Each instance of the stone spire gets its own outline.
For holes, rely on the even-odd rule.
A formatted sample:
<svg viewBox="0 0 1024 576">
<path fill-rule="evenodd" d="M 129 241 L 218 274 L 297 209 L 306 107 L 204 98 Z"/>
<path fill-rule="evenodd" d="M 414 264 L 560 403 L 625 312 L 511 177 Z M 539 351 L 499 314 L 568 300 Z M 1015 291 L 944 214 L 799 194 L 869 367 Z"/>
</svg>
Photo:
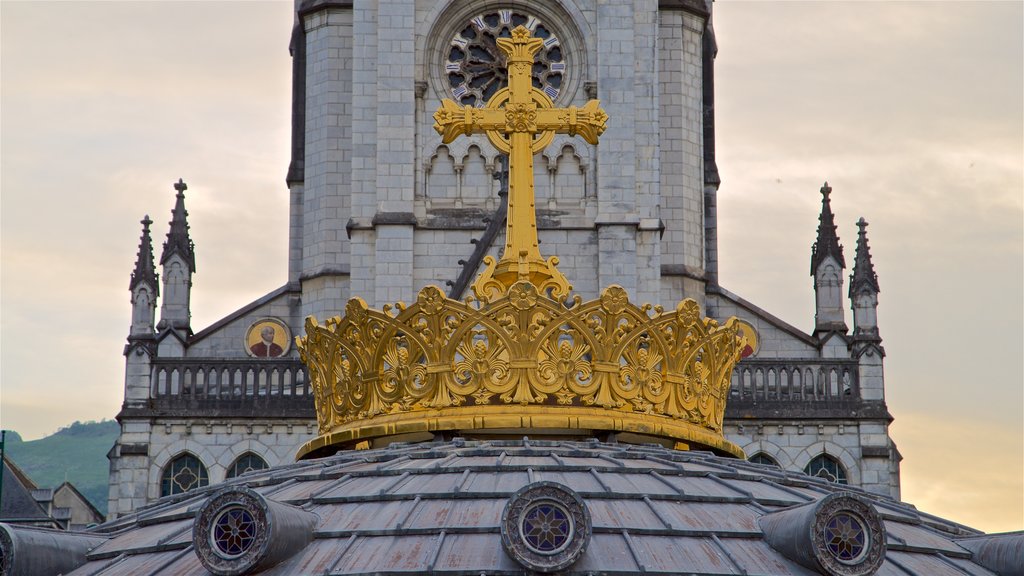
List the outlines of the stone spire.
<svg viewBox="0 0 1024 576">
<path fill-rule="evenodd" d="M 141 222 L 143 228 L 136 260 L 134 271 L 132 272 L 129 289 L 133 291 L 140 284 L 144 284 L 151 288 L 155 295 L 159 295 L 158 277 L 155 271 L 153 248 L 150 232 L 150 226 L 153 222 L 147 213 Z"/>
<path fill-rule="evenodd" d="M 134 270 L 131 275 L 129 288 L 131 293 L 132 313 L 132 321 L 129 338 L 152 335 L 154 330 L 156 299 L 159 295 L 159 288 L 158 277 L 155 271 L 153 248 L 150 231 L 151 220 L 147 214 L 141 222 L 143 228 Z"/>
<path fill-rule="evenodd" d="M 814 278 L 814 284 L 816 311 L 814 336 L 820 336 L 830 333 L 847 333 L 842 292 L 842 272 L 845 268 L 843 249 L 836 232 L 836 226 L 830 204 L 831 188 L 826 181 L 820 190 L 822 195 L 822 210 L 820 215 L 816 241 L 812 247 L 811 266 L 811 274 Z"/>
<path fill-rule="evenodd" d="M 871 258 L 866 231 L 868 223 L 862 216 L 857 223 L 859 230 L 853 271 L 850 277 L 849 297 L 853 298 L 857 293 L 865 292 L 877 294 L 880 290 Z"/>
<path fill-rule="evenodd" d="M 172 255 L 179 254 L 189 266 L 191 272 L 195 272 L 194 246 L 189 234 L 189 226 L 187 222 L 188 213 L 184 205 L 184 192 L 188 188 L 181 178 L 174 186 L 176 192 L 176 205 L 172 212 L 172 219 L 170 223 L 170 230 L 167 235 L 167 239 L 164 244 L 160 264 L 164 265 Z"/>
<path fill-rule="evenodd" d="M 876 274 L 873 267 L 866 231 L 867 223 L 862 216 L 857 223 L 859 230 L 854 267 L 850 279 L 849 295 L 852 305 L 854 328 L 854 338 L 860 340 L 881 340 L 878 336 L 877 313 L 877 296 L 880 291 Z"/>
<path fill-rule="evenodd" d="M 822 197 L 822 209 L 819 218 L 819 225 L 817 231 L 817 239 L 812 247 L 811 270 L 810 274 L 814 276 L 819 266 L 828 256 L 832 256 L 841 268 L 845 268 L 845 262 L 843 254 L 843 249 L 836 232 L 837 228 L 835 224 L 829 197 L 832 189 L 826 181 L 820 190 Z"/>
<path fill-rule="evenodd" d="M 160 261 L 164 286 L 160 318 L 157 328 L 162 331 L 168 328 L 183 329 L 187 334 L 191 334 L 190 321 L 190 292 L 192 284 L 192 275 L 195 271 L 194 245 L 189 235 L 189 226 L 187 222 L 187 212 L 184 205 L 184 192 L 188 187 L 180 178 L 173 186 L 177 192 L 175 207 L 172 212 L 172 218 Z"/>
</svg>

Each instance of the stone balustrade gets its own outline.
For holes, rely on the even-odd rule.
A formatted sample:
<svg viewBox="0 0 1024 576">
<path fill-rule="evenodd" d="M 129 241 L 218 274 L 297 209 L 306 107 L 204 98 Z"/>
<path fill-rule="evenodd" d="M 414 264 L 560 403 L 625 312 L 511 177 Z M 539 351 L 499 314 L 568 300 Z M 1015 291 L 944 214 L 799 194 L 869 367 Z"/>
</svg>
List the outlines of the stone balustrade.
<svg viewBox="0 0 1024 576">
<path fill-rule="evenodd" d="M 225 415 L 232 414 L 262 416 L 315 417 L 312 393 L 304 364 L 296 359 L 257 360 L 197 359 L 155 359 L 153 364 L 151 397 L 154 409 L 164 413 L 190 410 Z M 764 410 L 788 412 L 792 410 L 829 412 L 862 404 L 858 380 L 858 365 L 854 359 L 747 359 L 739 363 L 733 372 L 726 415 L 748 414 Z"/>
<path fill-rule="evenodd" d="M 209 359 L 169 358 L 155 360 L 153 364 L 151 397 L 153 408 L 164 413 L 182 412 L 192 415 L 201 415 L 206 412 L 218 416 L 315 417 L 313 401 L 305 366 L 297 359 Z"/>
<path fill-rule="evenodd" d="M 759 404 L 765 403 L 808 404 L 829 404 L 858 403 L 861 399 L 858 378 L 858 365 L 856 360 L 848 359 L 748 359 L 740 362 L 733 371 L 728 403 Z"/>
</svg>

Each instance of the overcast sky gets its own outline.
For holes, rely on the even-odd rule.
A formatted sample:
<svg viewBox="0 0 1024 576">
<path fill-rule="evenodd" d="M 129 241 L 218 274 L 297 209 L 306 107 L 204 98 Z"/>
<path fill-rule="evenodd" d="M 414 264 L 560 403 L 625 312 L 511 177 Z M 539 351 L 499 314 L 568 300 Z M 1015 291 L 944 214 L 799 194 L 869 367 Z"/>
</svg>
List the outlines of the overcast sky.
<svg viewBox="0 0 1024 576">
<path fill-rule="evenodd" d="M 903 456 L 903 498 L 927 511 L 989 531 L 1024 529 L 1024 98 L 1022 2 L 958 3 L 718 2 L 714 11 L 719 53 L 716 65 L 721 281 L 724 286 L 807 332 L 814 326 L 809 251 L 814 240 L 822 181 L 829 180 L 840 236 L 852 266 L 857 218 L 865 216 L 880 287 L 879 322 L 886 349 L 887 402 L 895 420 L 891 430 Z M 287 48 L 292 18 L 290 2 L 183 2 L 23 3 L 4 0 L 0 10 L 0 425 L 35 439 L 75 420 L 111 418 L 122 402 L 123 348 L 130 320 L 128 284 L 144 214 L 153 217 L 155 243 L 163 242 L 178 177 L 189 183 L 187 202 L 198 259 L 191 306 L 196 331 L 283 284 L 286 276 L 290 63 Z"/>
</svg>

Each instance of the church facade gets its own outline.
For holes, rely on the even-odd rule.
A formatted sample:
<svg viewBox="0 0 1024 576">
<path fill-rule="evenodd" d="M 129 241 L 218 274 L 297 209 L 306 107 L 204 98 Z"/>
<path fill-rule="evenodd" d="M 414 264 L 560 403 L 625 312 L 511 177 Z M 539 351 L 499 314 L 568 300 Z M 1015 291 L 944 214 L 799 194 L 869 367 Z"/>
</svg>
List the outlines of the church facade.
<svg viewBox="0 0 1024 576">
<path fill-rule="evenodd" d="M 847 292 L 844 288 L 846 261 L 829 202 L 831 187 L 824 185 L 817 238 L 810 256 L 816 307 L 813 333 L 798 330 L 718 284 L 715 204 L 720 184 L 714 151 L 714 42 L 710 2 L 690 0 L 433 1 L 297 0 L 292 41 L 293 73 L 292 156 L 286 179 L 290 192 L 289 272 L 281 287 L 204 329 L 192 331 L 189 298 L 198 264 L 185 209 L 187 185 L 179 180 L 169 229 L 159 255 L 154 249 L 152 220 L 145 218 L 131 285 L 132 322 L 128 339 L 120 437 L 110 453 L 110 515 L 114 518 L 159 498 L 258 469 L 293 462 L 297 449 L 317 434 L 309 377 L 292 344 L 310 314 L 322 321 L 343 311 L 350 297 L 360 296 L 374 308 L 414 299 L 418 290 L 433 283 L 455 300 L 468 296 L 468 283 L 504 245 L 504 157 L 485 136 L 461 137 L 446 145 L 433 129 L 433 113 L 444 99 L 481 106 L 505 87 L 504 61 L 495 41 L 520 24 L 545 41 L 533 68 L 533 84 L 560 107 L 579 106 L 596 97 L 609 116 L 600 147 L 560 134 L 533 160 L 538 233 L 546 254 L 560 254 L 559 267 L 585 299 L 596 298 L 600 287 L 618 284 L 636 301 L 662 305 L 693 297 L 710 318 L 740 317 L 758 333 L 757 341 L 735 370 L 726 414 L 725 435 L 751 458 L 899 498 L 899 454 L 888 434 L 889 415 L 884 399 L 883 351 L 875 313 L 879 289 L 862 218 Z"/>
</svg>

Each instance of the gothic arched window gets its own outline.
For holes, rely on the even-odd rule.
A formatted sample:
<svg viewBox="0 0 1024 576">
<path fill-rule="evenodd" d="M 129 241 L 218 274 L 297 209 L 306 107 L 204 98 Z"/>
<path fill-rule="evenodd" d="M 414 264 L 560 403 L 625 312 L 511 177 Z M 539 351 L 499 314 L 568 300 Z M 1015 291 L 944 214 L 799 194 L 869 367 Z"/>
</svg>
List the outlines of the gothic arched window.
<svg viewBox="0 0 1024 576">
<path fill-rule="evenodd" d="M 839 484 L 848 484 L 846 471 L 840 462 L 832 456 L 825 454 L 821 454 L 810 461 L 805 467 L 804 472 L 809 475 L 824 478 L 832 482 Z"/>
<path fill-rule="evenodd" d="M 248 472 L 266 469 L 269 466 L 265 460 L 259 456 L 251 452 L 245 452 L 237 458 L 227 471 L 226 478 L 228 479 L 236 477 Z"/>
<path fill-rule="evenodd" d="M 161 476 L 161 497 L 185 492 L 189 490 L 205 486 L 209 484 L 208 474 L 206 468 L 197 457 L 189 453 L 183 453 L 166 465 Z"/>
<path fill-rule="evenodd" d="M 748 461 L 758 464 L 774 466 L 779 467 L 778 463 L 775 459 L 768 455 L 763 452 L 758 452 L 760 453 L 755 454 L 748 458 Z"/>
</svg>

